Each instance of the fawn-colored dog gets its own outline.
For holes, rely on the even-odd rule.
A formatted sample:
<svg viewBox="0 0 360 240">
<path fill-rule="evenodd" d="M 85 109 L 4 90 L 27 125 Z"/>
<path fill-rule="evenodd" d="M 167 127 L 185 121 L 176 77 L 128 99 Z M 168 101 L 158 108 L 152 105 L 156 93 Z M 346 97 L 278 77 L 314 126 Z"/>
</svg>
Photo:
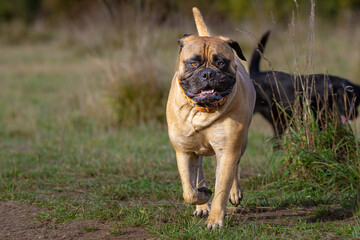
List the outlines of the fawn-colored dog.
<svg viewBox="0 0 360 240">
<path fill-rule="evenodd" d="M 240 203 L 242 196 L 239 179 L 238 166 L 240 159 L 246 150 L 248 131 L 253 113 L 255 101 L 255 91 L 248 74 L 238 58 L 234 54 L 234 49 L 238 57 L 245 60 L 240 47 L 238 43 L 228 38 L 222 37 L 210 37 L 202 16 L 197 8 L 192 8 L 199 36 L 187 35 L 178 40 L 180 47 L 179 61 L 176 72 L 173 78 L 166 109 L 169 135 L 172 144 L 176 152 L 177 163 L 182 183 L 184 200 L 189 204 L 196 205 L 195 216 L 204 216 L 209 215 L 206 223 L 208 228 L 213 229 L 218 226 L 223 228 L 227 199 L 236 206 Z M 208 156 L 216 154 L 217 161 L 215 191 L 210 210 L 209 199 L 213 193 L 207 187 L 202 168 L 202 156 Z"/>
</svg>

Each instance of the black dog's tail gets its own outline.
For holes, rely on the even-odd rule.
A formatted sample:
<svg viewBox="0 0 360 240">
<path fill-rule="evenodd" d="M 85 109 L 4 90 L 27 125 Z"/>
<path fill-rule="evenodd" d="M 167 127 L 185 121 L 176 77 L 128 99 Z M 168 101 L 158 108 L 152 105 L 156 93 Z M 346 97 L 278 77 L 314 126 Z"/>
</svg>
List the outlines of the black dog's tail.
<svg viewBox="0 0 360 240">
<path fill-rule="evenodd" d="M 249 69 L 250 75 L 254 73 L 260 72 L 260 68 L 259 68 L 261 56 L 263 54 L 264 50 L 268 37 L 270 33 L 270 30 L 263 35 L 259 43 L 258 44 L 257 49 L 254 50 L 251 61 Z"/>
</svg>

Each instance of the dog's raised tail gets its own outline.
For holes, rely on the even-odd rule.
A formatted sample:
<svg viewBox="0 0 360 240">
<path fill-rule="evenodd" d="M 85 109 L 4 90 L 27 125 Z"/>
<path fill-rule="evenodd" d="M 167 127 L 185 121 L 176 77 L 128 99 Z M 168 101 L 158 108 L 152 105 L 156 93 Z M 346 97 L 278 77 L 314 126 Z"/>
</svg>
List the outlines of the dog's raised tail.
<svg viewBox="0 0 360 240">
<path fill-rule="evenodd" d="M 260 60 L 262 55 L 264 51 L 265 46 L 269 35 L 270 34 L 270 30 L 263 35 L 257 47 L 254 51 L 252 57 L 249 69 L 250 75 L 254 73 L 260 72 Z"/>
<path fill-rule="evenodd" d="M 210 36 L 210 35 L 207 28 L 202 16 L 198 8 L 194 7 L 192 9 L 195 21 L 196 26 L 199 36 Z"/>
</svg>

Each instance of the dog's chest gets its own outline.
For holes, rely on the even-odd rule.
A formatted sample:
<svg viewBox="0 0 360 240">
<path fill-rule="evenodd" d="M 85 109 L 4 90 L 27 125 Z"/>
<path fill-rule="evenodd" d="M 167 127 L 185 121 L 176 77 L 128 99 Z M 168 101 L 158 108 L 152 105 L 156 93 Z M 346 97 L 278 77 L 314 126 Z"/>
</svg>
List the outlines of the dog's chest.
<svg viewBox="0 0 360 240">
<path fill-rule="evenodd" d="M 184 129 L 186 131 L 178 132 L 180 131 L 173 132 L 169 132 L 169 134 L 171 141 L 175 148 L 183 152 L 193 152 L 197 154 L 198 155 L 209 156 L 214 154 L 214 152 L 213 148 L 208 140 L 205 135 L 201 132 L 191 131 L 193 132 L 188 132 Z"/>
<path fill-rule="evenodd" d="M 198 155 L 209 156 L 214 155 L 217 149 L 222 149 L 229 146 L 227 145 L 233 145 L 233 138 L 238 134 L 231 133 L 231 131 L 225 127 L 228 124 L 215 124 L 205 129 L 198 131 L 192 130 L 188 125 L 187 127 L 183 125 L 181 131 L 170 131 L 169 134 L 171 141 L 175 148 L 183 152 L 193 152 Z"/>
<path fill-rule="evenodd" d="M 183 124 L 183 130 L 187 129 L 187 135 L 191 135 L 195 132 L 199 132 L 213 125 L 215 121 L 217 121 L 221 116 L 225 109 L 221 109 L 213 113 L 201 112 L 196 109 L 188 104 L 187 103 L 187 107 L 181 108 L 179 109 L 177 117 L 179 118 L 180 122 L 184 123 Z"/>
</svg>

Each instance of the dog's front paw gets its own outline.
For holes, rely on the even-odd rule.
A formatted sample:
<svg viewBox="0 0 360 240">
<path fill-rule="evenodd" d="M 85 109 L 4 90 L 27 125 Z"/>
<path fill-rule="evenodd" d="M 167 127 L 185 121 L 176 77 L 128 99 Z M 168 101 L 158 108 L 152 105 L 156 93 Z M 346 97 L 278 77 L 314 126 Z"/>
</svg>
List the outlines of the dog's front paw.
<svg viewBox="0 0 360 240">
<path fill-rule="evenodd" d="M 205 187 L 200 187 L 202 188 L 198 188 L 197 191 L 200 193 L 202 193 L 206 195 L 206 196 L 210 196 L 211 198 L 212 193 L 213 192 L 209 189 Z"/>
<path fill-rule="evenodd" d="M 209 189 L 205 187 L 202 187 L 197 189 L 198 196 L 198 200 L 197 205 L 199 205 L 206 204 L 210 199 L 212 195 L 212 191 Z"/>
<path fill-rule="evenodd" d="M 234 190 L 232 189 L 231 189 L 229 197 L 229 201 L 232 205 L 237 206 L 239 205 L 243 197 L 243 196 L 242 192 L 240 188 Z"/>
<path fill-rule="evenodd" d="M 216 230 L 218 228 L 224 228 L 224 225 L 223 220 L 214 220 L 208 219 L 206 222 L 206 227 L 211 230 Z"/>
<path fill-rule="evenodd" d="M 207 203 L 202 205 L 198 205 L 197 204 L 196 209 L 193 213 L 193 216 L 198 217 L 205 217 L 209 215 L 210 209 L 209 204 Z"/>
<path fill-rule="evenodd" d="M 207 203 L 211 197 L 212 193 L 213 192 L 209 189 L 205 187 L 203 187 L 196 189 L 196 190 L 189 194 L 188 192 L 184 192 L 184 198 L 186 202 L 192 205 L 202 205 Z"/>
</svg>

